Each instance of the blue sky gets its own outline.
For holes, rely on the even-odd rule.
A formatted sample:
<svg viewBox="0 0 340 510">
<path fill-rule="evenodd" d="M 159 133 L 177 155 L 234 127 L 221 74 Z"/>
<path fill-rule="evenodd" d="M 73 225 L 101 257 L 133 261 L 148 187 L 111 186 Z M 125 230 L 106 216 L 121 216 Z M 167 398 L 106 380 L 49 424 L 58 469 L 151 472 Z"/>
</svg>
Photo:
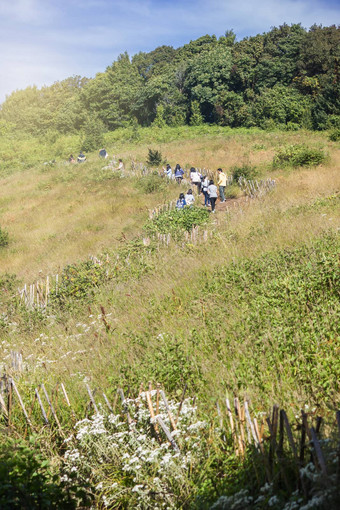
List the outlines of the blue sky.
<svg viewBox="0 0 340 510">
<path fill-rule="evenodd" d="M 0 104 L 13 90 L 21 89 L 34 84 L 40 87 L 74 75 L 93 77 L 97 72 L 101 72 L 116 59 L 118 55 L 126 50 L 131 55 L 140 51 L 149 51 L 160 45 L 166 44 L 178 47 L 191 40 L 206 34 L 222 35 L 228 29 L 233 29 L 239 40 L 246 36 L 269 31 L 271 27 L 286 23 L 301 23 L 307 29 L 314 23 L 325 25 L 340 24 L 340 6 L 337 0 L 129 0 L 0 0 Z"/>
</svg>

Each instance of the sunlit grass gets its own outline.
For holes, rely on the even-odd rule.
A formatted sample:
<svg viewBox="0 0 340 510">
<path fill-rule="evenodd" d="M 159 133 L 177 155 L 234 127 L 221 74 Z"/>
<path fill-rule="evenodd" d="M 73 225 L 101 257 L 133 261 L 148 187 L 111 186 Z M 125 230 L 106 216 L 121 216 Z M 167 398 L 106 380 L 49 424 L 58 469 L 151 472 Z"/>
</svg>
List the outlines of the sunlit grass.
<svg viewBox="0 0 340 510">
<path fill-rule="evenodd" d="M 202 289 L 202 274 L 207 278 L 221 267 L 283 249 L 293 249 L 320 236 L 329 229 L 336 232 L 340 225 L 339 199 L 327 199 L 338 194 L 340 188 L 339 157 L 333 145 L 325 143 L 323 135 L 303 133 L 284 133 L 272 134 L 257 132 L 230 137 L 201 135 L 189 140 L 164 142 L 156 145 L 172 164 L 177 161 L 214 169 L 221 165 L 227 172 L 234 165 L 246 160 L 260 168 L 263 177 L 274 177 L 277 182 L 276 188 L 265 196 L 222 211 L 219 205 L 210 228 L 215 232 L 206 244 L 162 247 L 147 258 L 153 269 L 139 278 L 117 279 L 97 289 L 90 304 L 74 303 L 70 310 L 59 310 L 56 319 L 44 321 L 31 315 L 21 317 L 19 326 L 5 335 L 4 360 L 9 360 L 9 349 L 22 350 L 30 385 L 46 380 L 51 384 L 62 379 L 75 400 L 85 376 L 96 385 L 106 387 L 109 379 L 124 382 L 128 376 L 131 383 L 139 384 L 140 374 L 151 379 L 154 371 L 153 363 L 156 353 L 164 352 L 164 385 L 173 368 L 168 343 L 175 349 L 174 337 L 183 351 L 197 371 L 197 383 L 206 399 L 222 396 L 226 388 L 238 390 L 238 359 L 252 355 L 252 346 L 247 342 L 230 344 L 222 363 L 217 348 L 209 341 L 193 350 L 193 331 L 205 331 L 205 314 L 213 316 L 218 313 L 214 299 L 207 300 Z M 73 167 L 59 165 L 47 169 L 40 167 L 13 174 L 3 179 L 0 191 L 1 225 L 9 231 L 11 238 L 10 246 L 0 252 L 1 271 L 15 273 L 29 283 L 48 273 L 60 271 L 65 264 L 86 259 L 90 253 L 98 256 L 107 249 L 113 259 L 117 250 L 141 230 L 147 218 L 147 209 L 178 195 L 178 187 L 170 186 L 165 193 L 144 195 L 135 187 L 133 179 L 98 180 L 99 164 L 94 153 L 86 165 Z M 323 166 L 307 169 L 272 171 L 271 163 L 276 145 L 293 142 L 296 137 L 307 143 L 309 136 L 314 144 L 326 144 L 331 160 Z M 279 376 L 272 376 L 272 385 L 263 394 L 258 387 L 248 386 L 247 392 L 255 401 L 266 403 L 290 398 L 297 405 L 311 398 L 307 388 L 297 386 L 287 375 L 287 366 L 279 365 Z M 139 143 L 120 153 L 126 162 L 131 158 L 142 161 L 147 153 L 147 145 Z M 231 302 L 225 325 L 239 312 Z M 105 311 L 111 329 L 107 330 L 101 317 L 101 305 Z M 263 360 L 263 372 L 271 374 L 271 366 Z M 179 387 L 186 375 L 178 371 Z M 124 264 L 124 260 L 119 260 L 118 271 Z M 325 204 L 318 206 L 319 200 L 326 200 Z M 130 379 L 135 370 L 136 381 Z"/>
</svg>

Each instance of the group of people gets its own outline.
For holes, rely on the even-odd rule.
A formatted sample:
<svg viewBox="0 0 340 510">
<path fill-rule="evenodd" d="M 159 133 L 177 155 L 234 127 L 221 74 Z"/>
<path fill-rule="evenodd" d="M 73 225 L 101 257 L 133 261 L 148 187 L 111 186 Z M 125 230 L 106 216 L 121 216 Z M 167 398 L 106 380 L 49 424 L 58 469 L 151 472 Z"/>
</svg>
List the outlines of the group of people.
<svg viewBox="0 0 340 510">
<path fill-rule="evenodd" d="M 180 184 L 185 174 L 184 170 L 181 168 L 179 164 L 176 164 L 174 172 L 173 172 L 171 167 L 168 163 L 165 168 L 163 168 L 165 175 L 170 179 L 175 179 L 178 184 Z"/>
<path fill-rule="evenodd" d="M 71 162 L 72 164 L 77 162 L 78 163 L 82 163 L 86 161 L 86 157 L 83 153 L 81 150 L 77 158 L 77 161 L 72 154 L 70 156 L 68 160 L 70 164 Z"/>
<path fill-rule="evenodd" d="M 196 187 L 198 196 L 203 192 L 204 198 L 204 207 L 211 207 L 211 211 L 215 213 L 215 207 L 219 192 L 220 201 L 225 203 L 225 188 L 227 184 L 227 177 L 221 168 L 217 168 L 218 176 L 217 186 L 215 185 L 213 180 L 208 178 L 207 175 L 202 175 L 198 170 L 191 166 L 190 173 L 190 180 L 193 187 Z M 185 175 L 185 172 L 178 163 L 175 165 L 174 173 L 169 163 L 165 168 L 163 166 L 164 175 L 169 179 L 174 179 L 180 185 Z M 186 206 L 190 206 L 194 204 L 195 200 L 194 194 L 191 187 L 186 194 L 182 193 L 180 194 L 176 204 L 176 209 L 182 209 Z M 118 167 L 114 167 L 113 161 L 103 168 L 121 171 L 122 176 L 124 173 L 124 165 L 122 159 L 118 159 Z M 81 150 L 76 161 L 72 153 L 68 160 L 71 163 L 82 163 L 86 161 L 86 157 Z M 108 159 L 108 152 L 103 148 L 99 150 L 99 157 L 103 159 Z"/>
<path fill-rule="evenodd" d="M 204 197 L 204 206 L 209 207 L 210 206 L 213 213 L 215 212 L 215 205 L 219 194 L 220 202 L 225 202 L 225 188 L 227 184 L 227 177 L 221 168 L 217 168 L 218 176 L 217 186 L 215 185 L 214 180 L 210 179 L 205 175 L 200 174 L 194 167 L 191 167 L 190 172 L 190 180 L 192 185 L 196 187 L 198 196 L 203 193 Z M 178 163 L 173 174 L 171 167 L 168 163 L 164 171 L 165 175 L 170 179 L 174 179 L 179 183 L 181 183 L 185 173 Z M 175 207 L 178 209 L 182 209 L 187 205 L 191 205 L 195 202 L 195 198 L 191 188 L 186 194 L 181 193 Z"/>
<path fill-rule="evenodd" d="M 109 163 L 110 164 L 103 168 L 107 169 L 108 168 L 113 170 L 114 171 L 120 171 L 123 176 L 124 174 L 124 164 L 121 158 L 118 161 L 118 165 L 116 168 L 113 161 Z M 85 155 L 84 155 L 82 151 L 81 150 L 76 160 L 72 154 L 69 157 L 68 162 L 73 164 L 74 163 L 84 163 L 87 159 Z M 105 148 L 103 148 L 99 150 L 99 157 L 103 159 L 107 159 L 108 158 L 108 154 Z"/>
</svg>

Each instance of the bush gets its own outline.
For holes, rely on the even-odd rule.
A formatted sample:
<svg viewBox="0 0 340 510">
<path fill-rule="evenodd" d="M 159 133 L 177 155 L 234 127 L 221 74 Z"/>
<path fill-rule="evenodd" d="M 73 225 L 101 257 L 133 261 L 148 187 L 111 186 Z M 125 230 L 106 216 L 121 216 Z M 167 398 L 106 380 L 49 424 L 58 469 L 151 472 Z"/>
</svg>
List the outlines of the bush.
<svg viewBox="0 0 340 510">
<path fill-rule="evenodd" d="M 91 260 L 80 263 L 66 266 L 63 270 L 59 282 L 58 291 L 52 291 L 50 295 L 51 302 L 56 303 L 63 304 L 67 298 L 83 299 L 84 300 L 93 298 L 96 290 L 99 286 L 109 280 L 112 275 L 110 274 L 109 269 L 106 265 L 97 264 Z"/>
<path fill-rule="evenodd" d="M 248 180 L 254 179 L 258 174 L 258 173 L 255 166 L 251 166 L 250 164 L 246 163 L 241 166 L 234 166 L 231 168 L 231 172 L 234 180 L 238 181 L 240 177 L 242 177 Z"/>
<path fill-rule="evenodd" d="M 166 183 L 164 179 L 156 172 L 154 172 L 154 173 L 141 178 L 136 182 L 136 186 L 142 191 L 147 194 L 158 192 L 159 192 L 165 189 L 166 185 Z"/>
<path fill-rule="evenodd" d="M 160 214 L 155 218 L 149 221 L 144 227 L 148 234 L 151 235 L 158 233 L 163 234 L 171 233 L 176 234 L 184 233 L 184 231 L 191 231 L 193 227 L 206 223 L 209 217 L 209 211 L 195 206 L 185 207 L 183 209 L 177 210 L 166 211 Z"/>
<path fill-rule="evenodd" d="M 7 246 L 9 242 L 9 236 L 8 232 L 0 227 L 0 247 Z"/>
<path fill-rule="evenodd" d="M 155 440 L 145 393 L 136 400 L 129 398 L 128 411 L 137 427 L 129 426 L 120 414 L 109 414 L 104 410 L 89 419 L 84 419 L 76 424 L 75 441 L 65 454 L 65 476 L 71 477 L 81 487 L 85 480 L 91 480 L 92 496 L 94 486 L 96 491 L 94 505 L 90 508 L 131 509 L 189 508 L 188 504 L 195 490 L 192 478 L 199 473 L 206 461 L 207 440 L 204 431 L 207 427 L 206 421 L 200 421 L 192 399 L 184 399 L 181 413 L 179 413 L 179 403 L 169 399 L 168 406 L 175 417 L 178 413 L 178 427 L 182 433 L 175 438 L 181 450 L 176 451 L 167 440 L 161 444 Z M 159 414 L 170 431 L 171 424 L 165 405 L 159 400 Z M 164 437 L 163 431 L 159 430 L 160 437 Z"/>
<path fill-rule="evenodd" d="M 237 198 L 242 194 L 241 191 L 240 187 L 234 183 L 233 184 L 226 187 L 225 190 L 225 197 L 229 199 L 232 199 Z"/>
<path fill-rule="evenodd" d="M 160 166 L 162 163 L 163 158 L 161 152 L 157 150 L 148 149 L 148 158 L 146 162 L 148 166 L 155 167 Z"/>
<path fill-rule="evenodd" d="M 8 439 L 0 447 L 0 507 L 2 510 L 55 509 L 62 508 L 69 509 L 73 509 L 77 507 L 76 501 L 70 494 L 70 490 L 75 494 L 79 490 L 75 487 L 68 487 L 67 491 L 57 475 L 53 476 L 50 471 L 49 462 L 44 459 L 32 440 L 30 445 L 16 440 Z"/>
<path fill-rule="evenodd" d="M 304 145 L 290 145 L 280 149 L 274 158 L 273 163 L 273 167 L 276 168 L 282 166 L 290 166 L 294 167 L 305 166 L 314 166 L 318 165 L 322 163 L 326 160 L 326 156 L 322 150 L 314 148 L 310 148 Z"/>
<path fill-rule="evenodd" d="M 329 134 L 329 140 L 332 141 L 339 141 L 340 139 L 340 128 L 339 128 L 332 130 Z"/>
</svg>

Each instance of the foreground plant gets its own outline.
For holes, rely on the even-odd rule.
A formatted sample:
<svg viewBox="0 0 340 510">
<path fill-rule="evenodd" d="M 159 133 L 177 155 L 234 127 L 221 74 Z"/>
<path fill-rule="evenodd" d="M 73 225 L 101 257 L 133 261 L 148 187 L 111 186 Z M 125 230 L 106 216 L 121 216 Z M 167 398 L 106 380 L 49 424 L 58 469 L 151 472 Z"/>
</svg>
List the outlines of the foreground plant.
<svg viewBox="0 0 340 510">
<path fill-rule="evenodd" d="M 193 497 L 194 488 L 191 480 L 193 471 L 197 470 L 204 455 L 205 441 L 201 430 L 207 428 L 207 423 L 198 421 L 195 407 L 190 399 L 185 400 L 178 415 L 180 403 L 168 402 L 173 423 L 178 414 L 176 429 L 171 432 L 172 439 L 170 443 L 158 421 L 160 417 L 167 430 L 171 429 L 170 419 L 164 403 L 159 401 L 159 414 L 151 418 L 147 403 L 147 395 L 143 392 L 138 399 L 125 400 L 125 408 L 127 419 L 122 419 L 121 415 L 107 412 L 103 409 L 90 419 L 84 419 L 75 425 L 76 434 L 74 440 L 72 435 L 68 440 L 70 445 L 64 456 L 65 462 L 65 470 L 62 480 L 67 483 L 78 484 L 90 483 L 96 495 L 96 502 L 99 507 L 116 508 L 121 507 L 143 509 L 177 508 Z M 150 397 L 154 396 L 157 391 L 152 391 Z"/>
</svg>

